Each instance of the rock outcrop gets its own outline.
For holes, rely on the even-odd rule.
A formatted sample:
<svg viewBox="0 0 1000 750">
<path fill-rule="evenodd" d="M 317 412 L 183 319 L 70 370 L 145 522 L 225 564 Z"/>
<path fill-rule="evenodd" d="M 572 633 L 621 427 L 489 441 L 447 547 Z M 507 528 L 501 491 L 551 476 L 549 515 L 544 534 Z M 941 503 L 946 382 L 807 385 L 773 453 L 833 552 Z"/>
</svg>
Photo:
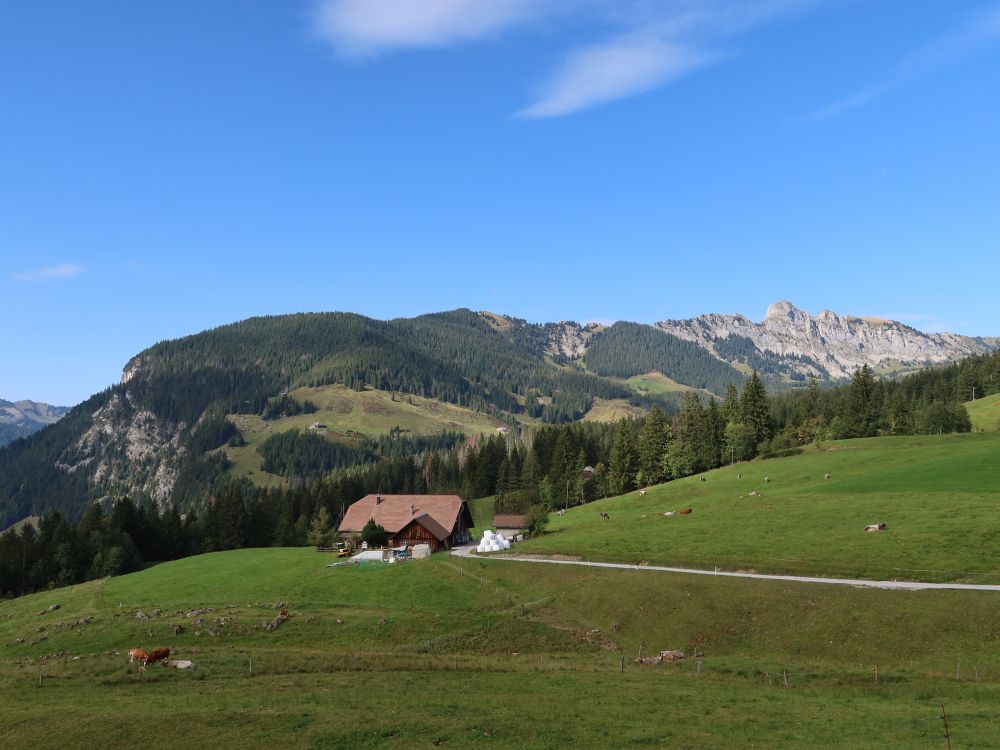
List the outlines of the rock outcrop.
<svg viewBox="0 0 1000 750">
<path fill-rule="evenodd" d="M 686 320 L 665 320 L 655 324 L 660 330 L 699 344 L 720 358 L 730 360 L 720 352 L 720 344 L 734 336 L 748 339 L 759 353 L 784 360 L 788 370 L 804 375 L 841 379 L 850 377 L 856 369 L 866 364 L 877 369 L 903 369 L 953 361 L 973 355 L 988 353 L 998 348 L 996 339 L 983 339 L 947 333 L 925 333 L 895 321 L 841 315 L 825 309 L 813 317 L 785 300 L 769 306 L 762 323 L 755 323 L 742 315 L 709 314 Z"/>
</svg>

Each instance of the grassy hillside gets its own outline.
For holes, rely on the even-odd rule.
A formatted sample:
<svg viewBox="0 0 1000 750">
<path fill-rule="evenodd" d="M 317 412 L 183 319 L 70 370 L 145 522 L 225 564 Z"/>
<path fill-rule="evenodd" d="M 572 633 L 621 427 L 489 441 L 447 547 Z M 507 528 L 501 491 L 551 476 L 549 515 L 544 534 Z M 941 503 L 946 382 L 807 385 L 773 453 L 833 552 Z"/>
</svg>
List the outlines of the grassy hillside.
<svg viewBox="0 0 1000 750">
<path fill-rule="evenodd" d="M 634 406 L 624 399 L 595 399 L 594 404 L 584 417 L 584 421 L 612 422 L 624 418 L 642 416 L 645 412 L 642 408 Z"/>
<path fill-rule="evenodd" d="M 698 390 L 679 383 L 661 373 L 653 371 L 645 374 L 633 376 L 624 381 L 637 392 L 646 392 L 655 394 L 670 393 L 682 393 L 691 390 Z"/>
<path fill-rule="evenodd" d="M 211 554 L 165 564 L 141 573 L 0 603 L 0 740 L 6 746 L 57 747 L 142 743 L 143 748 L 176 747 L 179 733 L 219 749 L 280 743 L 285 747 L 412 747 L 484 745 L 501 748 L 678 746 L 695 748 L 936 747 L 941 737 L 939 703 L 947 703 L 958 747 L 990 747 L 1000 715 L 1000 613 L 995 596 L 969 592 L 891 592 L 615 571 L 597 571 L 448 558 L 376 568 L 327 569 L 328 557 L 300 549 L 268 549 Z M 153 667 L 143 676 L 124 658 L 127 647 L 165 645 L 198 665 L 189 673 Z M 703 652 L 702 659 L 651 668 L 631 663 L 640 646 L 647 653 L 670 647 Z M 276 605 L 287 607 L 293 617 L 274 633 L 258 627 L 276 614 Z M 183 614 L 194 608 L 213 608 L 198 625 Z M 154 730 L 142 719 L 151 714 L 170 718 Z M 955 662 L 961 662 L 964 681 L 955 681 Z M 171 626 L 180 621 L 187 629 L 176 637 Z"/>
<path fill-rule="evenodd" d="M 374 436 L 387 433 L 394 428 L 401 428 L 406 434 L 423 435 L 451 431 L 459 431 L 471 435 L 494 433 L 501 422 L 476 411 L 431 399 L 370 389 L 359 391 L 337 385 L 296 389 L 289 394 L 299 402 L 310 401 L 318 407 L 318 412 L 265 421 L 257 414 L 237 414 L 230 417 L 248 443 L 241 447 L 226 447 L 222 449 L 232 464 L 230 472 L 235 475 L 252 475 L 255 482 L 264 486 L 284 485 L 285 479 L 265 472 L 261 469 L 262 458 L 256 448 L 272 434 L 294 429 L 307 430 L 312 423 L 320 422 L 328 427 L 322 433 L 330 439 L 350 442 L 354 435 Z"/>
<path fill-rule="evenodd" d="M 548 534 L 524 545 L 522 551 L 576 555 L 593 559 L 678 565 L 705 568 L 855 577 L 1000 583 L 1000 472 L 996 471 L 1000 433 L 976 434 L 869 439 L 825 443 L 820 451 L 811 446 L 803 455 L 744 463 L 696 476 L 651 488 L 643 498 L 636 493 L 572 509 L 563 518 L 553 517 Z M 887 533 L 865 534 L 865 524 L 887 522 Z M 663 517 L 664 511 L 693 507 L 690 516 Z M 609 512 L 611 520 L 601 520 L 599 511 Z"/>
<path fill-rule="evenodd" d="M 1000 427 L 1000 394 L 995 394 L 964 403 L 972 422 L 973 429 L 985 431 L 997 431 Z"/>
<path fill-rule="evenodd" d="M 29 524 L 33 526 L 37 529 L 40 520 L 41 520 L 39 516 L 33 515 L 25 518 L 15 523 L 4 531 L 11 530 L 19 532 L 24 526 Z"/>
</svg>

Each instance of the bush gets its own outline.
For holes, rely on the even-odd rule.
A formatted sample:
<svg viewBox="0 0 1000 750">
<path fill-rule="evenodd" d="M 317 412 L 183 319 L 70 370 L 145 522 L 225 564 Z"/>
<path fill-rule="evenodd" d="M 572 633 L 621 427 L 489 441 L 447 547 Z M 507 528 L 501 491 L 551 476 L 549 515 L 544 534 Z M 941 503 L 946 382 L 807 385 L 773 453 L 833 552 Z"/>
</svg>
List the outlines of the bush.
<svg viewBox="0 0 1000 750">
<path fill-rule="evenodd" d="M 369 519 L 361 533 L 361 537 L 362 541 L 367 543 L 369 548 L 376 547 L 384 547 L 388 540 L 388 535 L 385 529 L 374 521 L 374 519 Z"/>
<path fill-rule="evenodd" d="M 534 505 L 528 511 L 525 522 L 526 531 L 531 536 L 535 536 L 543 532 L 549 521 L 549 514 L 547 509 L 541 505 Z"/>
</svg>

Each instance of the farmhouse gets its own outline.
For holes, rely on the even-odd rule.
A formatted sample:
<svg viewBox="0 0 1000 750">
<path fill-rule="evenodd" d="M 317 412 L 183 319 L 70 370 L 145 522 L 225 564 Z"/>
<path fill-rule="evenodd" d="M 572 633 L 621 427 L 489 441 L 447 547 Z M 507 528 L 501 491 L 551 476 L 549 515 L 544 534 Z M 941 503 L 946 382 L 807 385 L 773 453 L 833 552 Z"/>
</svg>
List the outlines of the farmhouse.
<svg viewBox="0 0 1000 750">
<path fill-rule="evenodd" d="M 371 518 L 386 530 L 391 547 L 411 546 L 419 544 L 427 544 L 435 551 L 468 541 L 473 521 L 467 502 L 457 495 L 368 495 L 354 503 L 349 507 L 338 529 L 343 538 L 360 532 Z"/>
</svg>

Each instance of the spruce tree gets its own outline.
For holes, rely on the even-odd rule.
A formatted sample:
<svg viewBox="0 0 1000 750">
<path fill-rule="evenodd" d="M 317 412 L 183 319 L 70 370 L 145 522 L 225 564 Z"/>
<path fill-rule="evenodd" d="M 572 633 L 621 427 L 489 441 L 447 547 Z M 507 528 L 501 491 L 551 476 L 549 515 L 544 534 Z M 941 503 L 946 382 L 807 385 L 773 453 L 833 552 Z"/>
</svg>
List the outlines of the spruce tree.
<svg viewBox="0 0 1000 750">
<path fill-rule="evenodd" d="M 754 440 L 755 446 L 770 438 L 769 402 L 766 390 L 756 370 L 744 386 L 740 401 L 741 420 L 750 430 Z"/>
<path fill-rule="evenodd" d="M 738 392 L 736 387 L 733 383 L 729 383 L 726 388 L 726 391 L 721 410 L 722 417 L 725 423 L 739 422 L 740 418 L 740 409 Z"/>
<path fill-rule="evenodd" d="M 663 460 L 666 453 L 669 437 L 669 427 L 659 406 L 654 405 L 646 416 L 640 433 L 638 448 L 639 462 L 638 483 L 643 486 L 655 484 L 664 481 Z"/>
<path fill-rule="evenodd" d="M 862 368 L 856 371 L 852 379 L 845 406 L 846 411 L 844 416 L 853 435 L 860 437 L 868 437 L 877 435 L 882 407 L 882 388 L 869 365 L 865 364 Z"/>
<path fill-rule="evenodd" d="M 609 474 L 609 485 L 612 494 L 616 495 L 625 493 L 634 489 L 639 460 L 638 451 L 632 433 L 632 428 L 628 420 L 624 418 L 619 421 L 616 431 L 610 459 Z"/>
<path fill-rule="evenodd" d="M 329 513 L 325 506 L 320 506 L 316 513 L 314 514 L 307 538 L 308 544 L 318 548 L 330 546 L 330 532 L 331 522 Z"/>
</svg>

